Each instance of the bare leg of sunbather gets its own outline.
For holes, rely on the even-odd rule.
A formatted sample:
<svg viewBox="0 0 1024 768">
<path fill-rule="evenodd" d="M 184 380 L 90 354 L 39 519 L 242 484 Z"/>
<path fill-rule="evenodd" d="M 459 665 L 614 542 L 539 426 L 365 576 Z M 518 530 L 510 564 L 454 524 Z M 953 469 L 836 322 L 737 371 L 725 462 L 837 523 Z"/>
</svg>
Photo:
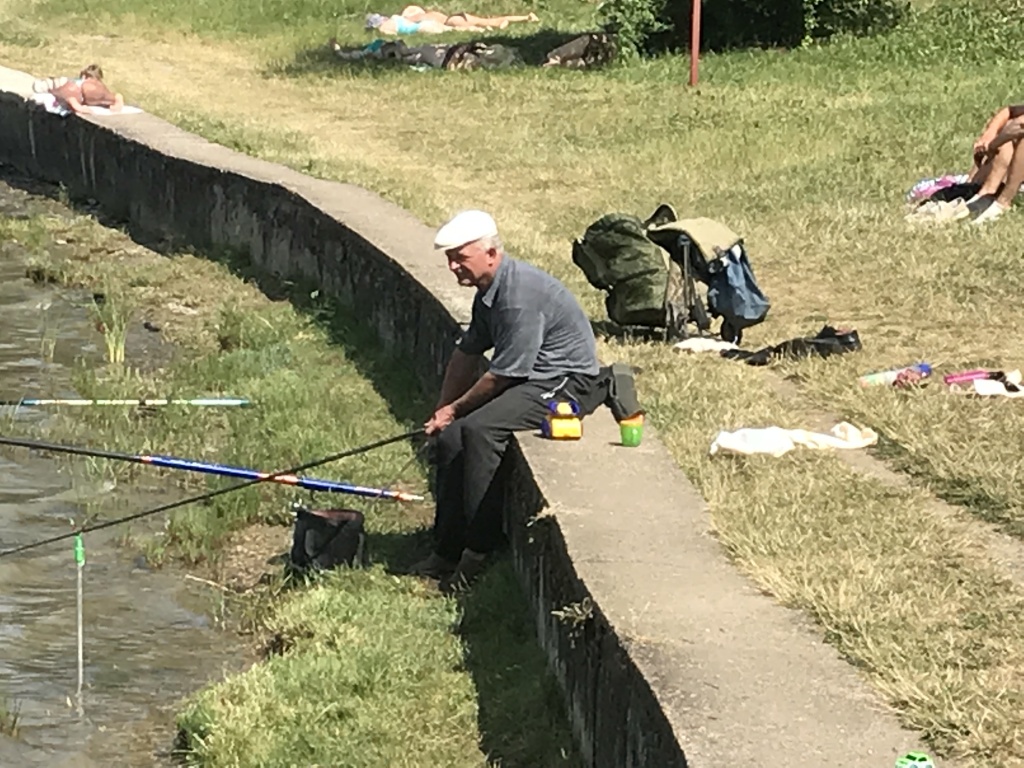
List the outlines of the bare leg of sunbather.
<svg viewBox="0 0 1024 768">
<path fill-rule="evenodd" d="M 470 31 L 481 31 L 492 28 L 505 29 L 510 23 L 525 22 L 536 22 L 540 19 L 532 12 L 526 15 L 511 15 L 488 17 L 478 16 L 462 12 L 450 15 L 436 10 L 427 10 L 420 6 L 410 5 L 403 8 L 400 16 L 414 22 L 433 21 L 451 28 L 455 28 Z"/>
<path fill-rule="evenodd" d="M 527 15 L 513 15 L 490 17 L 481 17 L 466 13 L 460 13 L 449 16 L 445 22 L 449 27 L 464 28 L 473 27 L 506 29 L 511 23 L 530 22 L 540 21 L 538 17 L 532 12 Z"/>
<path fill-rule="evenodd" d="M 975 197 L 994 195 L 1004 181 L 1012 160 L 1014 152 L 1013 144 L 1008 143 L 1001 146 L 992 158 L 973 168 L 969 178 L 971 182 L 981 184 L 981 188 Z"/>
<path fill-rule="evenodd" d="M 1024 141 L 1019 141 L 1014 143 L 1000 146 L 1000 155 L 1006 146 L 1012 147 L 1012 156 L 1006 176 L 1006 182 L 996 201 L 1004 208 L 1009 208 L 1015 196 L 1024 182 L 1024 145 Z"/>
<path fill-rule="evenodd" d="M 1005 178 L 1006 182 L 997 197 L 989 196 L 979 196 L 973 203 L 969 203 L 967 207 L 974 225 L 983 225 L 998 219 L 1010 209 L 1013 200 L 1024 181 L 1024 149 L 1020 140 L 1000 145 L 1000 149 L 1007 145 L 1013 146 L 1012 158 Z"/>
</svg>

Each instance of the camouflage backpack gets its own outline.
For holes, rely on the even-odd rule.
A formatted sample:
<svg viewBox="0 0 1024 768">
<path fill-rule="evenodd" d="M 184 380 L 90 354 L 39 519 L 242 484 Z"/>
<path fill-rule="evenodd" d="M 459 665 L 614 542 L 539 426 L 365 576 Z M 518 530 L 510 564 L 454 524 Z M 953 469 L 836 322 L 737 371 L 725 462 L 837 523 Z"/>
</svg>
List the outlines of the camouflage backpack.
<svg viewBox="0 0 1024 768">
<path fill-rule="evenodd" d="M 670 305 L 680 292 L 681 272 L 671 261 L 667 251 L 648 238 L 647 231 L 652 224 L 675 219 L 675 213 L 667 206 L 662 206 L 646 222 L 633 215 L 622 213 L 607 214 L 590 225 L 582 237 L 573 242 L 572 261 L 582 270 L 590 284 L 607 293 L 605 304 L 609 318 L 618 325 L 666 328 L 669 322 Z"/>
<path fill-rule="evenodd" d="M 646 220 L 624 213 L 608 214 L 590 225 L 582 237 L 573 243 L 572 259 L 593 286 L 606 292 L 606 309 L 610 320 L 621 326 L 639 326 L 651 329 L 665 329 L 665 338 L 687 338 L 687 325 L 694 324 L 701 336 L 710 330 L 713 318 L 721 318 L 720 334 L 723 339 L 740 344 L 744 330 L 765 320 L 772 304 L 758 285 L 741 237 L 721 222 L 703 217 L 679 219 L 671 205 L 663 204 Z M 707 286 L 706 304 L 698 289 L 698 283 Z"/>
</svg>

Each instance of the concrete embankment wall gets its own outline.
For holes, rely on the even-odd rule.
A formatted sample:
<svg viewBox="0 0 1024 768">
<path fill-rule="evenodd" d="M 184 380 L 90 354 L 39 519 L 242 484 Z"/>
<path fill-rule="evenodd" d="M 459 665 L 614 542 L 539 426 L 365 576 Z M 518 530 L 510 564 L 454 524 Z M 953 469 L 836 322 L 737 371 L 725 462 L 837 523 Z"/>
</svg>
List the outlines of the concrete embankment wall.
<svg viewBox="0 0 1024 768">
<path fill-rule="evenodd" d="M 28 103 L 17 93 L 0 92 L 0 162 L 38 179 L 63 184 L 72 196 L 94 198 L 108 216 L 125 221 L 136 235 L 167 238 L 199 250 L 227 247 L 248 252 L 256 270 L 288 280 L 317 285 L 329 296 L 352 308 L 375 332 L 388 351 L 415 369 L 424 388 L 435 393 L 461 324 L 468 322 L 471 294 L 456 286 L 442 261 L 430 250 L 433 230 L 403 210 L 358 187 L 310 178 L 281 166 L 254 159 L 205 141 L 148 114 L 99 119 L 61 118 Z M 511 482 L 506 502 L 517 571 L 533 605 L 540 639 L 563 689 L 580 751 L 588 765 L 621 768 L 629 766 L 685 767 L 686 760 L 662 703 L 640 667 L 652 665 L 641 638 L 627 638 L 628 615 L 608 615 L 602 593 L 615 588 L 614 564 L 606 555 L 626 533 L 617 506 L 631 498 L 628 484 L 609 497 L 598 481 L 619 465 L 609 446 L 617 433 L 605 414 L 588 419 L 588 437 L 581 443 L 554 446 L 527 435 L 513 445 L 503 469 Z M 599 587 L 588 585 L 576 562 L 606 563 Z M 652 437 L 643 451 L 663 451 Z M 701 506 L 697 497 L 680 501 Z"/>
</svg>

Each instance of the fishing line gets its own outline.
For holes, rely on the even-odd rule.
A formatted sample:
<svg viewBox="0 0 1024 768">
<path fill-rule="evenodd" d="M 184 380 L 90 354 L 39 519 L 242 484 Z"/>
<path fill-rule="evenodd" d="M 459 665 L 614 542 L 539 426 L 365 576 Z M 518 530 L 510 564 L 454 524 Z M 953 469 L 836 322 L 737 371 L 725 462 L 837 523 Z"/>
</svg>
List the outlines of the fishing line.
<svg viewBox="0 0 1024 768">
<path fill-rule="evenodd" d="M 6 550 L 0 552 L 0 558 L 12 555 L 69 539 L 79 535 L 105 529 L 170 510 L 193 503 L 202 502 L 230 492 L 238 490 L 285 475 L 292 475 L 305 470 L 364 453 L 392 444 L 423 435 L 425 430 L 419 429 L 397 435 L 335 454 L 288 469 L 272 473 L 262 477 L 217 490 L 190 497 L 109 521 L 89 525 L 68 533 L 58 535 Z M 32 441 L 19 441 L 25 444 Z M 8 443 L 15 444 L 13 440 Z"/>
<path fill-rule="evenodd" d="M 408 469 L 418 460 L 428 447 L 430 443 L 424 442 L 419 447 L 415 448 L 413 454 L 394 475 L 394 479 L 389 483 L 382 486 L 383 490 L 390 492 L 398 482 L 400 482 Z M 373 504 L 378 504 L 384 498 L 381 496 L 373 500 Z"/>
</svg>

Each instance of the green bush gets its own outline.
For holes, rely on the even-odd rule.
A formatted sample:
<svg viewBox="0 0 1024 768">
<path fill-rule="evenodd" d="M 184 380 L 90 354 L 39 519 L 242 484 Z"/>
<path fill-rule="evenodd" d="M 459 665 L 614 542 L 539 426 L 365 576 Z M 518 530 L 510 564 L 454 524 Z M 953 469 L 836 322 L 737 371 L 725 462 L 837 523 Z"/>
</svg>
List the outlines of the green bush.
<svg viewBox="0 0 1024 768">
<path fill-rule="evenodd" d="M 1018 55 L 1019 41 L 1024 33 L 1024 2 L 1020 0 L 977 0 L 967 3 L 948 0 L 914 14 L 912 23 L 903 24 L 898 32 L 880 39 L 871 52 L 881 64 L 914 67 L 936 60 L 947 60 L 959 66 L 973 65 L 990 66 L 993 61 L 1015 61 Z"/>
<path fill-rule="evenodd" d="M 839 34 L 872 35 L 892 29 L 904 19 L 909 9 L 909 0 L 719 0 L 702 3 L 702 49 L 709 50 L 755 46 L 796 47 L 809 40 L 829 38 Z M 689 48 L 692 0 L 606 0 L 601 7 L 601 16 L 607 28 L 618 32 L 623 50 Z"/>
<path fill-rule="evenodd" d="M 634 56 L 642 50 L 653 36 L 670 28 L 662 18 L 667 0 L 605 0 L 598 7 L 598 14 L 604 29 L 617 35 L 617 44 L 620 55 L 627 57 Z"/>
<path fill-rule="evenodd" d="M 805 30 L 809 37 L 820 39 L 846 33 L 861 36 L 877 34 L 893 29 L 906 17 L 910 7 L 908 0 L 816 0 L 805 0 Z"/>
</svg>

